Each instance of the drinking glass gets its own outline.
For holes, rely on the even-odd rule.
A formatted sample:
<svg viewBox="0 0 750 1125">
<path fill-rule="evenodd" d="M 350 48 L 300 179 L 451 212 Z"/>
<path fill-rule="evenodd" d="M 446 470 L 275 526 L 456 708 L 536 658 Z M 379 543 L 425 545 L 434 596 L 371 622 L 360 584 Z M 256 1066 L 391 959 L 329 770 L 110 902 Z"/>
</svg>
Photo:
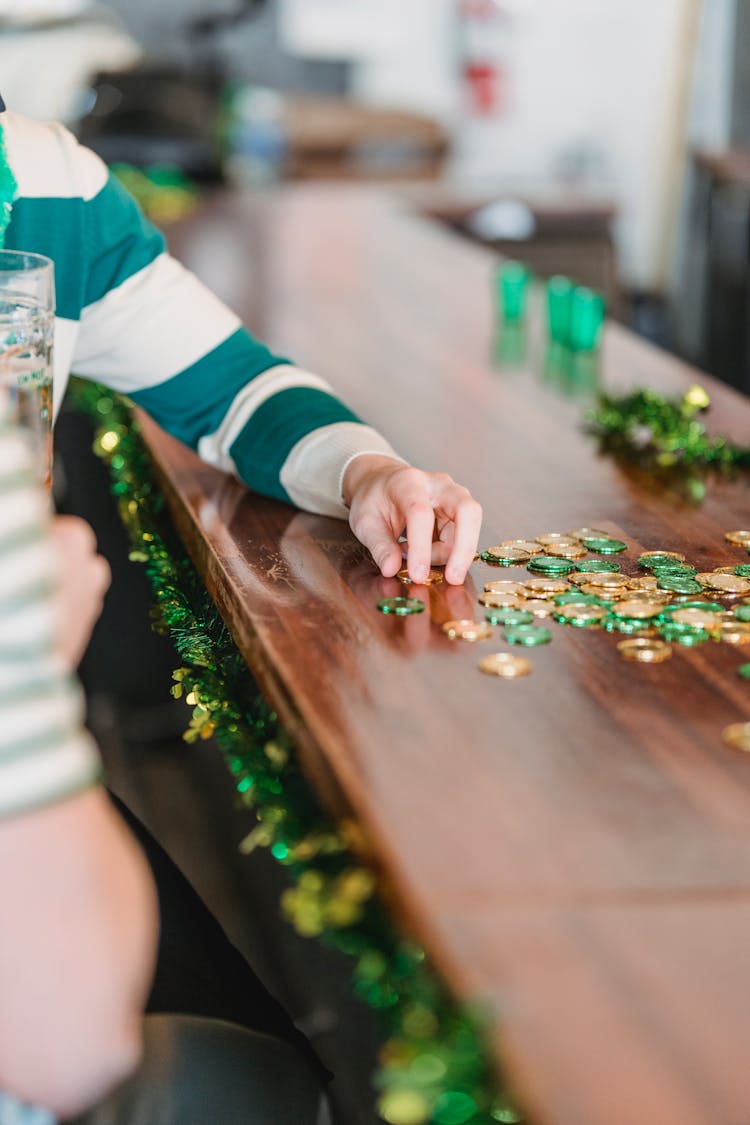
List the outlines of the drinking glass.
<svg viewBox="0 0 750 1125">
<path fill-rule="evenodd" d="M 21 426 L 29 435 L 40 481 L 49 489 L 51 485 L 52 461 L 52 361 L 55 303 L 53 262 L 44 256 L 20 251 L 0 250 L 0 395 L 6 415 Z"/>
</svg>

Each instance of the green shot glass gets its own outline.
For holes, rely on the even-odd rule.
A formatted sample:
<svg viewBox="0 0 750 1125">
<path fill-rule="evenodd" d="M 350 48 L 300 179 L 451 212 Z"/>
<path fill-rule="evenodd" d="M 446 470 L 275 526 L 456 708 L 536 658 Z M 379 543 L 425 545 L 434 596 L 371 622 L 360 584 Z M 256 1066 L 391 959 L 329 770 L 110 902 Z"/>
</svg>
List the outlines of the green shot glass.
<svg viewBox="0 0 750 1125">
<path fill-rule="evenodd" d="M 600 341 L 605 315 L 605 299 L 598 293 L 586 287 L 576 287 L 572 296 L 570 313 L 569 346 L 573 351 L 595 351 Z"/>
<path fill-rule="evenodd" d="M 569 278 L 557 274 L 548 280 L 546 288 L 549 335 L 551 342 L 567 347 L 569 339 L 572 303 L 575 285 Z"/>
<path fill-rule="evenodd" d="M 498 269 L 497 279 L 498 293 L 503 319 L 508 323 L 518 322 L 525 316 L 528 292 L 531 276 L 529 270 L 523 263 L 511 260 L 503 262 Z"/>
</svg>

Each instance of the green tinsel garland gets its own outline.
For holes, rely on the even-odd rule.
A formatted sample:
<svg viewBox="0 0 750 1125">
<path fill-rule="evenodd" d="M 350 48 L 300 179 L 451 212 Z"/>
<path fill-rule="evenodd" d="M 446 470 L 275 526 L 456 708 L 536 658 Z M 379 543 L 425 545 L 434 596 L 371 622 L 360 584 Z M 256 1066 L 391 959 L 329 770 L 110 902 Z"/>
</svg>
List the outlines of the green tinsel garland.
<svg viewBox="0 0 750 1125">
<path fill-rule="evenodd" d="M 320 809 L 275 714 L 267 705 L 168 520 L 162 497 L 154 481 L 149 455 L 126 401 L 96 385 L 74 380 L 70 389 L 74 403 L 95 419 L 95 451 L 109 466 L 121 516 L 132 542 L 131 559 L 144 563 L 155 593 L 154 626 L 172 637 L 183 665 L 174 675 L 173 695 L 184 698 L 193 709 L 185 739 L 213 738 L 229 766 L 241 801 L 256 812 L 258 825 L 242 845 L 244 851 L 263 845 L 288 871 L 290 886 L 282 896 L 282 910 L 302 936 L 317 936 L 353 958 L 354 991 L 359 998 L 382 1014 L 387 1039 L 375 1079 L 380 1114 L 391 1125 L 484 1125 L 521 1121 L 508 1098 L 498 1094 L 484 1041 L 489 1025 L 481 1013 L 456 1006 L 421 949 L 398 933 L 376 895 L 375 875 L 353 854 L 364 849 L 354 822 L 333 826 Z"/>
<path fill-rule="evenodd" d="M 696 468 L 722 473 L 750 467 L 750 447 L 736 445 L 723 436 L 710 437 L 700 417 L 710 406 L 709 396 L 703 388 L 695 385 L 681 398 L 669 399 L 648 388 L 635 391 L 622 396 L 599 395 L 597 406 L 586 416 L 589 429 L 601 438 L 606 450 L 659 469 Z"/>
</svg>

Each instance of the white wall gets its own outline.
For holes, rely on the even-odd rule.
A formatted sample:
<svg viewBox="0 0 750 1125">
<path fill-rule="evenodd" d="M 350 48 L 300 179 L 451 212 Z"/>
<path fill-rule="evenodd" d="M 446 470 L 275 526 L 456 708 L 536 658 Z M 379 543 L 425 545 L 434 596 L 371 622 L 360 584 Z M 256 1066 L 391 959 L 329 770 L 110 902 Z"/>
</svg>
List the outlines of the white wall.
<svg viewBox="0 0 750 1125">
<path fill-rule="evenodd" d="M 585 171 L 584 186 L 614 195 L 622 207 L 618 236 L 622 275 L 628 284 L 645 289 L 663 289 L 668 276 L 687 104 L 687 91 L 681 83 L 698 5 L 692 0 L 500 0 L 515 15 L 508 78 L 508 101 L 505 114 L 491 121 L 473 122 L 464 118 L 456 132 L 456 158 L 452 174 L 463 180 L 540 189 L 560 179 L 562 169 L 577 161 Z M 356 91 L 363 99 L 380 103 L 386 100 L 432 111 L 443 118 L 455 114 L 458 100 L 456 81 L 459 40 L 456 24 L 451 25 L 452 0 L 402 0 L 403 18 L 414 22 L 409 45 L 389 58 L 378 58 L 356 66 Z"/>
</svg>

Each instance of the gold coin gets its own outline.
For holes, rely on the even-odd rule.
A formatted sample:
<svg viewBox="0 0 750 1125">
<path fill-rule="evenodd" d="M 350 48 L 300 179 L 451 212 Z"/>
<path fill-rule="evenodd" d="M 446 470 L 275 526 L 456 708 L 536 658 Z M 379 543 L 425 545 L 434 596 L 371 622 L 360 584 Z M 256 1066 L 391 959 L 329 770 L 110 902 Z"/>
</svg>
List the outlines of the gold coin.
<svg viewBox="0 0 750 1125">
<path fill-rule="evenodd" d="M 544 552 L 547 556 L 573 560 L 581 559 L 587 555 L 588 551 L 580 544 L 575 544 L 559 543 L 556 545 L 549 545 L 544 548 Z"/>
<path fill-rule="evenodd" d="M 663 607 L 663 603 L 656 601 L 647 601 L 643 600 L 627 598 L 617 605 L 616 613 L 617 617 L 639 619 L 643 620 L 658 616 L 661 612 Z"/>
<path fill-rule="evenodd" d="M 718 591 L 737 596 L 750 594 L 750 581 L 736 575 L 724 574 L 718 574 L 713 572 L 710 588 Z"/>
<path fill-rule="evenodd" d="M 529 596 L 542 598 L 553 597 L 567 591 L 568 587 L 567 582 L 559 579 L 537 577 L 527 580 L 524 584 L 524 590 Z"/>
<path fill-rule="evenodd" d="M 750 543 L 750 531 L 746 530 L 739 530 L 735 531 L 729 531 L 725 533 L 725 539 L 733 545 L 742 546 L 748 546 Z"/>
<path fill-rule="evenodd" d="M 588 585 L 595 588 L 610 589 L 627 588 L 629 585 L 629 580 L 627 576 L 620 573 L 612 572 L 605 572 L 599 573 L 595 572 L 588 575 Z"/>
<path fill-rule="evenodd" d="M 546 547 L 548 546 L 561 545 L 575 546 L 578 545 L 577 541 L 572 537 L 559 533 L 546 533 L 536 537 L 536 542 Z"/>
<path fill-rule="evenodd" d="M 630 591 L 623 588 L 614 588 L 606 589 L 600 586 L 594 586 L 587 583 L 578 587 L 581 593 L 598 597 L 610 602 L 617 602 L 630 597 Z"/>
<path fill-rule="evenodd" d="M 715 579 L 718 577 L 715 572 L 700 572 L 695 575 L 695 581 L 696 581 L 705 588 L 710 590 L 715 588 L 713 584 Z"/>
<path fill-rule="evenodd" d="M 632 638 L 619 642 L 618 649 L 626 660 L 645 663 L 662 663 L 672 656 L 672 647 L 664 641 L 643 637 L 638 638 Z"/>
<path fill-rule="evenodd" d="M 580 587 L 588 583 L 591 576 L 590 572 L 573 572 L 568 577 L 568 582 L 576 586 Z"/>
<path fill-rule="evenodd" d="M 517 595 L 521 595 L 523 591 L 523 584 L 518 582 L 509 580 L 495 580 L 486 582 L 484 588 L 485 592 L 492 593 L 504 593 Z"/>
<path fill-rule="evenodd" d="M 485 592 L 479 596 L 479 602 L 484 606 L 490 608 L 505 608 L 514 609 L 519 608 L 522 600 L 520 596 L 514 594 L 499 592 Z"/>
<path fill-rule="evenodd" d="M 714 569 L 713 573 L 718 574 L 735 574 L 735 566 L 729 566 L 727 567 L 718 567 Z"/>
<path fill-rule="evenodd" d="M 479 664 L 480 670 L 486 674 L 509 680 L 521 678 L 529 675 L 533 670 L 533 665 L 528 659 L 508 653 L 497 653 L 483 657 Z"/>
<path fill-rule="evenodd" d="M 564 621 L 596 621 L 600 620 L 607 615 L 607 609 L 602 606 L 594 606 L 587 603 L 582 604 L 574 603 L 569 603 L 564 606 L 558 607 L 556 616 Z"/>
<path fill-rule="evenodd" d="M 526 552 L 531 555 L 535 555 L 541 553 L 541 548 L 539 543 L 535 541 L 520 539 L 503 541 L 499 547 L 505 550 L 510 549 L 518 549 Z"/>
<path fill-rule="evenodd" d="M 564 533 L 569 537 L 577 540 L 581 540 L 590 538 L 595 539 L 609 539 L 613 536 L 608 532 L 594 528 L 583 527 Z"/>
<path fill-rule="evenodd" d="M 452 639 L 458 639 L 472 642 L 490 639 L 493 635 L 493 628 L 487 623 L 464 619 L 445 622 L 442 627 L 443 631 Z"/>
<path fill-rule="evenodd" d="M 736 723 L 725 728 L 722 734 L 723 741 L 729 746 L 734 749 L 744 751 L 750 751 L 750 723 Z"/>
<path fill-rule="evenodd" d="M 520 603 L 520 608 L 531 613 L 536 617 L 542 618 L 550 616 L 554 613 L 556 608 L 553 602 L 539 599 L 529 599 Z"/>
<path fill-rule="evenodd" d="M 671 558 L 681 562 L 685 561 L 685 555 L 681 553 L 662 549 L 659 549 L 642 552 L 640 558 L 649 558 L 655 556 Z"/>
<path fill-rule="evenodd" d="M 435 569 L 431 569 L 426 579 L 419 583 L 414 583 L 410 577 L 407 568 L 404 568 L 398 572 L 397 577 L 403 584 L 408 584 L 423 585 L 427 586 L 442 583 L 444 579 L 443 571 Z"/>
<path fill-rule="evenodd" d="M 656 589 L 634 589 L 630 586 L 622 591 L 622 596 L 624 600 L 635 602 L 640 602 L 658 604 L 662 606 L 673 600 L 673 595 L 669 592 Z"/>
<path fill-rule="evenodd" d="M 629 578 L 629 585 L 631 590 L 638 591 L 655 591 L 658 587 L 658 581 L 656 577 L 652 575 Z"/>
<path fill-rule="evenodd" d="M 530 551 L 515 547 L 504 548 L 501 544 L 487 548 L 485 553 L 493 557 L 500 559 L 511 560 L 520 563 L 528 562 L 532 555 Z"/>
<path fill-rule="evenodd" d="M 722 619 L 720 615 L 695 608 L 687 608 L 671 612 L 671 619 L 676 623 L 709 630 L 714 632 L 720 624 Z"/>
<path fill-rule="evenodd" d="M 746 623 L 734 621 L 720 621 L 716 632 L 717 638 L 726 643 L 734 645 L 743 645 L 750 644 L 750 623 Z"/>
</svg>

